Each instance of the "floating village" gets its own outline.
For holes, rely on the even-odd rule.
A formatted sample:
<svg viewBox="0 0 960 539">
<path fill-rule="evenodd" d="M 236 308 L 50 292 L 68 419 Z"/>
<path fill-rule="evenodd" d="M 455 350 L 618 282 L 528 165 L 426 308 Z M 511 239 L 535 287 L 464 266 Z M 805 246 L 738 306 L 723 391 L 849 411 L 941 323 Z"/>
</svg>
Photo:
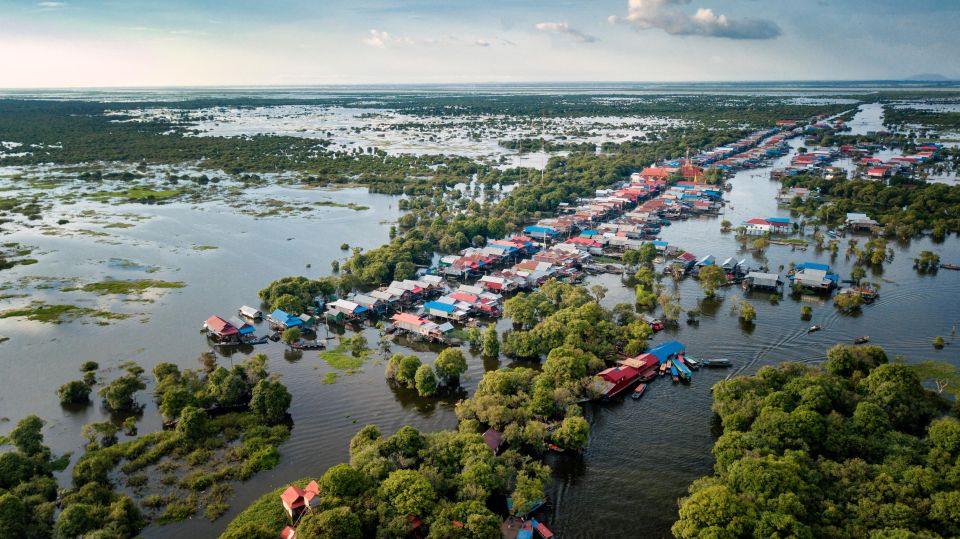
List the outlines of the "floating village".
<svg viewBox="0 0 960 539">
<path fill-rule="evenodd" d="M 254 345 L 279 341 L 285 329 L 300 328 L 303 338 L 286 344 L 296 350 L 323 349 L 330 338 L 317 338 L 317 328 L 324 324 L 353 326 L 374 325 L 391 338 L 458 346 L 457 328 L 474 327 L 501 318 L 505 298 L 521 292 L 532 292 L 551 278 L 569 283 L 581 282 L 587 275 L 604 273 L 624 275 L 637 270 L 618 261 L 626 251 L 652 244 L 660 271 L 674 280 L 695 279 L 706 266 L 719 266 L 726 277 L 725 285 L 782 293 L 785 288 L 826 297 L 836 294 L 857 294 L 868 304 L 879 296 L 877 290 L 843 278 L 824 263 L 801 262 L 779 271 L 764 266 L 752 267 L 743 259 L 709 253 L 692 253 L 659 238 L 661 230 L 680 220 L 723 213 L 726 176 L 744 169 L 760 168 L 790 153 L 789 141 L 800 136 L 814 142 L 821 130 L 843 131 L 843 120 L 818 116 L 805 123 L 789 120 L 778 122 L 777 127 L 752 133 L 738 142 L 641 169 L 610 189 L 597 191 L 594 197 L 560 205 L 555 215 L 529 224 L 520 233 L 487 240 L 486 244 L 441 257 L 433 267 L 422 268 L 415 279 L 394 281 L 378 288 L 337 297 L 319 297 L 305 313 L 289 313 L 279 308 L 267 313 L 245 304 L 232 317 L 211 316 L 202 324 L 214 346 Z M 690 356 L 682 342 L 668 341 L 633 357 L 624 357 L 595 376 L 592 393 L 601 401 L 629 396 L 639 401 L 656 379 L 664 377 L 676 384 L 690 384 L 697 369 L 732 367 L 735 358 Z M 914 154 L 881 160 L 871 156 L 882 148 L 874 143 L 800 152 L 791 159 L 788 167 L 771 172 L 771 180 L 798 174 L 835 175 L 849 172 L 833 164 L 842 157 L 855 160 L 853 174 L 880 181 L 894 174 L 909 174 L 917 166 L 938 158 L 939 144 L 921 145 Z M 772 243 L 780 242 L 802 252 L 807 247 L 787 241 L 801 226 L 787 218 L 756 216 L 737 225 L 738 234 L 769 238 Z M 298 519 L 311 509 L 318 492 L 314 482 L 303 488 L 291 484 L 279 498 L 291 521 L 280 537 L 295 539 Z M 507 501 L 511 517 L 504 524 L 505 538 L 554 537 L 545 524 L 529 517 L 544 501 L 519 509 Z M 857 231 L 875 232 L 879 224 L 864 213 L 848 213 L 841 228 L 824 231 L 832 239 Z M 778 198 L 782 204 L 816 195 L 806 188 L 784 188 Z M 494 454 L 503 449 L 503 434 L 491 428 L 482 437 Z M 653 333 L 664 330 L 664 321 L 643 314 Z M 273 332 L 258 337 L 252 322 L 265 320 Z M 420 524 L 417 515 L 409 515 L 414 534 Z M 853 344 L 869 342 L 869 336 L 860 336 Z M 720 182 L 706 182 L 709 176 L 719 176 Z M 822 329 L 813 324 L 810 333 Z"/>
</svg>

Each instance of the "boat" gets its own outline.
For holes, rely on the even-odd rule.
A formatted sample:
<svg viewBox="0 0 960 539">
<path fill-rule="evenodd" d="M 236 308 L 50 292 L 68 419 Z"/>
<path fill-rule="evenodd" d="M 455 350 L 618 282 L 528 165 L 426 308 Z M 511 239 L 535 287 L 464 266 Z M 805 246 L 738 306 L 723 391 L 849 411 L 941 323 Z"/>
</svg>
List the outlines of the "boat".
<svg viewBox="0 0 960 539">
<path fill-rule="evenodd" d="M 538 522 L 537 519 L 531 519 L 531 524 L 533 528 L 542 539 L 554 539 L 555 537 L 552 531 L 547 528 L 542 522 Z"/>
<path fill-rule="evenodd" d="M 865 287 L 856 287 L 852 289 L 860 295 L 862 299 L 868 303 L 872 302 L 879 297 L 879 292 L 873 288 Z"/>
<path fill-rule="evenodd" d="M 674 384 L 679 383 L 680 380 L 679 375 L 679 369 L 674 365 L 670 367 L 670 369 L 672 380 Z"/>
<path fill-rule="evenodd" d="M 944 263 L 943 262 L 940 266 L 941 268 L 951 270 L 960 270 L 960 264 Z"/>
<path fill-rule="evenodd" d="M 690 382 L 692 379 L 692 374 L 690 370 L 685 363 L 685 357 L 680 354 L 674 362 L 673 361 L 673 366 L 677 369 L 680 379 L 685 382 Z"/>
<path fill-rule="evenodd" d="M 545 449 L 559 453 L 563 453 L 563 449 L 556 445 L 552 443 L 546 442 L 545 441 L 543 445 Z"/>
<path fill-rule="evenodd" d="M 317 341 L 312 342 L 300 342 L 291 344 L 290 348 L 294 350 L 319 350 L 325 348 L 325 344 Z"/>
<path fill-rule="evenodd" d="M 727 358 L 715 358 L 713 359 L 707 359 L 703 360 L 704 366 L 709 367 L 728 367 L 732 366 L 731 360 Z"/>
<path fill-rule="evenodd" d="M 683 359 L 685 363 L 690 369 L 694 370 L 698 370 L 702 365 L 702 361 L 688 355 L 683 355 Z"/>
<path fill-rule="evenodd" d="M 636 386 L 635 390 L 632 394 L 632 398 L 635 400 L 642 397 L 647 387 L 646 383 L 641 383 Z"/>
<path fill-rule="evenodd" d="M 817 325 L 813 325 L 808 329 L 808 333 L 810 333 L 818 331 L 823 328 L 820 327 L 822 326 Z"/>
<path fill-rule="evenodd" d="M 659 375 L 661 376 L 665 375 L 669 367 L 669 361 L 661 364 L 659 368 Z"/>
<path fill-rule="evenodd" d="M 870 337 L 868 336 L 861 336 L 854 339 L 854 344 L 862 344 L 866 343 L 870 341 Z"/>
</svg>

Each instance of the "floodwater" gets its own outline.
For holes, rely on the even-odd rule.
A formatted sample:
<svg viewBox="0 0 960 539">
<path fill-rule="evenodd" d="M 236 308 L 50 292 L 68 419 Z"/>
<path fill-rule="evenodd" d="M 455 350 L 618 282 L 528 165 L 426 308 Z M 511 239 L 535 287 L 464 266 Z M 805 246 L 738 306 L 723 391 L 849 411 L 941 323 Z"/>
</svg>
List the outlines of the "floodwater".
<svg viewBox="0 0 960 539">
<path fill-rule="evenodd" d="M 3 240 L 38 246 L 40 263 L 4 271 L 2 281 L 13 283 L 28 276 L 73 277 L 88 281 L 106 277 L 181 280 L 188 287 L 155 295 L 156 303 L 121 305 L 118 299 L 86 298 L 83 304 L 144 314 L 106 326 L 76 322 L 50 326 L 17 319 L 0 320 L 0 334 L 12 339 L 0 345 L 0 417 L 0 433 L 7 433 L 20 418 L 33 412 L 47 420 L 46 440 L 56 453 L 80 450 L 82 425 L 106 417 L 99 403 L 75 413 L 61 410 L 54 391 L 63 383 L 80 377 L 79 364 L 92 358 L 108 369 L 133 358 L 149 371 L 157 362 L 171 361 L 185 368 L 198 367 L 197 356 L 210 348 L 198 328 L 210 314 L 232 315 L 241 304 L 257 304 L 256 292 L 271 280 L 285 275 L 327 275 L 330 261 L 346 256 L 339 244 L 371 248 L 387 242 L 389 223 L 398 217 L 397 198 L 356 189 L 329 191 L 268 187 L 260 195 L 361 204 L 371 209 L 322 208 L 319 218 L 297 215 L 259 219 L 237 213 L 224 203 L 110 206 L 101 208 L 149 216 L 131 228 L 108 230 L 112 237 L 47 236 L 34 229 L 13 233 Z M 667 537 L 688 482 L 711 471 L 711 385 L 725 376 L 787 361 L 818 362 L 830 345 L 868 334 L 892 356 L 902 355 L 910 360 L 939 359 L 959 364 L 956 343 L 937 351 L 930 344 L 936 334 L 954 343 L 950 328 L 959 320 L 960 271 L 919 276 L 912 268 L 912 257 L 923 248 L 938 251 L 945 262 L 960 262 L 960 244 L 954 236 L 941 245 L 922 239 L 901 245 L 892 242 L 896 259 L 867 279 L 881 281 L 880 299 L 857 316 L 840 316 L 829 301 L 811 297 L 771 304 L 768 294 L 750 294 L 759 316 L 755 325 L 744 328 L 730 311 L 733 298 L 744 295 L 738 287 L 724 290 L 719 300 L 703 305 L 702 321 L 695 326 L 684 325 L 657 335 L 653 344 L 672 338 L 684 342 L 692 356 L 733 358 L 735 366 L 729 370 L 700 370 L 688 386 L 657 380 L 642 399 L 588 406 L 590 445 L 582 456 L 551 456 L 555 480 L 548 487 L 549 502 L 539 515 L 561 537 Z M 236 513 L 263 493 L 305 476 L 317 476 L 348 457 L 348 441 L 364 424 L 375 423 L 387 434 L 406 424 L 429 431 L 455 427 L 452 401 L 472 392 L 483 373 L 501 365 L 470 356 L 462 393 L 439 400 L 419 399 L 412 391 L 395 391 L 384 382 L 382 360 L 372 358 L 358 373 L 326 386 L 320 382 L 331 369 L 312 352 L 292 355 L 281 345 L 270 343 L 255 348 L 269 356 L 268 369 L 281 375 L 293 395 L 291 438 L 280 447 L 283 458 L 278 467 L 235 486 L 230 511 L 213 524 L 199 516 L 182 523 L 146 528 L 145 538 L 215 537 Z M 773 200 L 779 185 L 769 180 L 769 167 L 736 174 L 725 215 L 677 222 L 663 230 L 663 239 L 701 256 L 712 253 L 720 261 L 730 256 L 760 263 L 753 254 L 741 251 L 732 234 L 720 234 L 719 221 L 725 218 L 736 224 L 751 217 L 788 216 Z M 772 245 L 765 255 L 771 270 L 794 261 L 823 261 L 847 277 L 852 263 L 839 256 Z M 620 286 L 617 275 L 591 279 L 609 288 L 604 304 L 632 303 L 633 291 Z M 139 432 L 157 430 L 161 424 L 148 387 L 138 398 L 145 406 Z M 688 279 L 679 284 L 682 305 L 688 310 L 702 295 L 695 280 Z M 32 293 L 66 302 L 72 293 L 30 289 Z M 813 321 L 800 321 L 800 305 L 813 306 Z M 239 353 L 219 360 L 228 365 L 247 356 Z M 415 352 L 432 359 L 434 351 L 420 346 Z M 825 328 L 816 334 L 805 333 L 813 322 Z M 376 344 L 376 330 L 366 329 L 368 342 Z M 217 250 L 196 251 L 198 245 L 217 245 Z M 3 309 L 21 299 L 0 302 Z"/>
</svg>

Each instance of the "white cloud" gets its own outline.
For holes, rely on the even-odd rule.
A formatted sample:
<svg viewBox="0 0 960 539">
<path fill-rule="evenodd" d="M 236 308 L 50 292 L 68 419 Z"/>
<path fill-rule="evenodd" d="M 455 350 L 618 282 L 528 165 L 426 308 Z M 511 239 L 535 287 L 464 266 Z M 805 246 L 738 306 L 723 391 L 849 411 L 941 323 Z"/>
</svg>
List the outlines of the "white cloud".
<svg viewBox="0 0 960 539">
<path fill-rule="evenodd" d="M 625 17 L 609 16 L 608 21 L 614 24 L 629 24 L 639 31 L 654 28 L 661 29 L 671 35 L 698 35 L 712 37 L 735 39 L 771 39 L 781 35 L 781 28 L 774 22 L 767 19 L 731 19 L 722 14 L 718 15 L 710 8 L 698 8 L 692 17 L 681 7 L 690 4 L 691 0 L 628 0 L 628 12 Z"/>
<path fill-rule="evenodd" d="M 540 22 L 535 25 L 535 28 L 540 31 L 560 34 L 568 36 L 582 43 L 591 43 L 597 40 L 594 36 L 582 32 L 569 26 L 568 22 Z"/>
<path fill-rule="evenodd" d="M 392 45 L 408 45 L 414 42 L 409 38 L 401 36 L 395 36 L 385 31 L 381 31 L 376 29 L 371 29 L 369 37 L 363 40 L 366 45 L 378 48 L 386 48 Z"/>
<path fill-rule="evenodd" d="M 36 4 L 40 9 L 45 11 L 56 10 L 67 6 L 67 2 L 51 1 L 43 1 Z"/>
<path fill-rule="evenodd" d="M 491 45 L 492 44 L 488 41 L 483 39 L 477 39 L 474 44 L 480 47 L 490 47 Z"/>
</svg>

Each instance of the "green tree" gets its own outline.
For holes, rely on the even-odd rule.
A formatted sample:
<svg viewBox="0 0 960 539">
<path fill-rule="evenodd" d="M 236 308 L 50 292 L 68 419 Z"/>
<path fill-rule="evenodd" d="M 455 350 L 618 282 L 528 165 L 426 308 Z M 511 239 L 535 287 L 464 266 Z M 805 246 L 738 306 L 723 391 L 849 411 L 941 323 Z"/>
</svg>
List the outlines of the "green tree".
<svg viewBox="0 0 960 539">
<path fill-rule="evenodd" d="M 74 405 L 88 403 L 91 390 L 90 386 L 81 381 L 72 381 L 63 385 L 59 388 L 57 393 L 62 405 Z"/>
<path fill-rule="evenodd" d="M 740 320 L 747 323 L 753 323 L 756 319 L 756 311 L 754 307 L 750 302 L 744 300 L 740 302 L 739 309 L 739 316 Z"/>
<path fill-rule="evenodd" d="M 514 514 L 525 515 L 525 512 L 536 504 L 545 499 L 545 492 L 543 482 L 539 477 L 532 477 L 524 473 L 517 474 L 514 490 L 511 495 L 514 510 Z"/>
<path fill-rule="evenodd" d="M 203 410 L 192 406 L 187 406 L 181 412 L 176 427 L 176 432 L 186 440 L 193 444 L 197 443 L 205 439 L 208 433 L 207 413 Z"/>
<path fill-rule="evenodd" d="M 707 297 L 713 297 L 717 289 L 727 282 L 726 274 L 723 269 L 716 265 L 709 265 L 700 269 L 699 274 L 699 283 L 704 292 Z"/>
<path fill-rule="evenodd" d="M 761 254 L 766 251 L 770 244 L 769 240 L 765 237 L 761 237 L 753 240 L 751 244 L 752 248 L 756 251 Z"/>
<path fill-rule="evenodd" d="M 489 324 L 483 334 L 482 347 L 482 353 L 485 358 L 495 358 L 499 356 L 500 348 L 500 344 L 495 324 Z"/>
<path fill-rule="evenodd" d="M 857 311 L 860 309 L 864 302 L 864 301 L 860 294 L 856 293 L 837 293 L 834 298 L 834 304 L 836 308 L 845 313 L 849 313 Z"/>
<path fill-rule="evenodd" d="M 318 513 L 309 513 L 302 518 L 297 528 L 297 537 L 304 539 L 325 539 L 329 538 L 348 539 L 362 539 L 360 518 L 348 507 L 338 507 Z"/>
<path fill-rule="evenodd" d="M 185 407 L 198 405 L 197 400 L 193 393 L 187 389 L 182 387 L 175 387 L 165 392 L 161 399 L 160 406 L 160 410 L 165 419 L 171 420 L 177 418 Z"/>
<path fill-rule="evenodd" d="M 360 496 L 365 490 L 366 484 L 366 477 L 358 470 L 347 464 L 337 464 L 326 471 L 318 481 L 319 486 L 323 489 L 324 494 L 334 496 L 339 498 Z"/>
<path fill-rule="evenodd" d="M 447 348 L 440 352 L 434 364 L 437 376 L 444 384 L 455 384 L 459 381 L 459 377 L 466 372 L 468 367 L 466 359 L 459 348 Z"/>
<path fill-rule="evenodd" d="M 403 516 L 412 515 L 416 516 L 425 515 L 433 508 L 436 501 L 436 494 L 429 480 L 416 470 L 394 470 L 380 485 L 378 493 L 379 497 L 387 502 L 396 513 Z"/>
<path fill-rule="evenodd" d="M 260 418 L 269 423 L 277 423 L 283 420 L 292 401 L 292 397 L 285 386 L 280 381 L 265 379 L 259 381 L 254 388 L 250 402 L 250 407 Z"/>
<path fill-rule="evenodd" d="M 581 451 L 586 447 L 589 437 L 589 424 L 582 416 L 568 414 L 563 420 L 560 427 L 553 434 L 553 440 L 559 446 L 565 449 L 577 451 Z"/>
<path fill-rule="evenodd" d="M 55 523 L 54 536 L 58 539 L 65 539 L 79 537 L 99 527 L 100 522 L 97 516 L 97 508 L 93 505 L 82 503 L 77 503 L 66 506 Z"/>
<path fill-rule="evenodd" d="M 132 374 L 126 374 L 117 378 L 102 388 L 98 393 L 103 397 L 107 407 L 114 411 L 123 411 L 132 410 L 138 406 L 134 398 L 135 393 L 146 388 L 140 376 Z"/>
<path fill-rule="evenodd" d="M 289 346 L 298 343 L 302 338 L 302 333 L 299 327 L 291 327 L 283 331 L 282 337 L 282 341 Z"/>
<path fill-rule="evenodd" d="M 399 367 L 396 373 L 396 378 L 397 382 L 408 387 L 415 387 L 415 378 L 418 370 L 421 365 L 421 360 L 416 355 L 404 355 L 399 362 Z"/>
<path fill-rule="evenodd" d="M 8 492 L 0 494 L 0 529 L 5 536 L 13 538 L 22 537 L 26 537 L 26 531 L 28 520 L 28 512 L 22 500 L 18 497 Z"/>
<path fill-rule="evenodd" d="M 32 462 L 25 456 L 18 452 L 12 451 L 8 451 L 0 454 L 0 489 L 11 489 L 27 479 L 32 475 L 33 469 Z"/>
<path fill-rule="evenodd" d="M 428 365 L 424 364 L 419 366 L 415 374 L 415 386 L 420 396 L 427 397 L 434 395 L 437 390 L 437 379 L 432 368 Z"/>
<path fill-rule="evenodd" d="M 241 369 L 235 368 L 229 371 L 222 367 L 217 367 L 208 377 L 206 387 L 206 392 L 208 396 L 221 405 L 226 406 L 235 406 L 245 404 L 249 398 L 250 390 L 245 375 Z"/>
<path fill-rule="evenodd" d="M 26 456 L 33 456 L 44 452 L 46 448 L 43 444 L 43 436 L 41 431 L 45 421 L 34 415 L 30 415 L 25 417 L 18 422 L 16 426 L 10 433 L 8 437 L 19 452 Z"/>
</svg>

